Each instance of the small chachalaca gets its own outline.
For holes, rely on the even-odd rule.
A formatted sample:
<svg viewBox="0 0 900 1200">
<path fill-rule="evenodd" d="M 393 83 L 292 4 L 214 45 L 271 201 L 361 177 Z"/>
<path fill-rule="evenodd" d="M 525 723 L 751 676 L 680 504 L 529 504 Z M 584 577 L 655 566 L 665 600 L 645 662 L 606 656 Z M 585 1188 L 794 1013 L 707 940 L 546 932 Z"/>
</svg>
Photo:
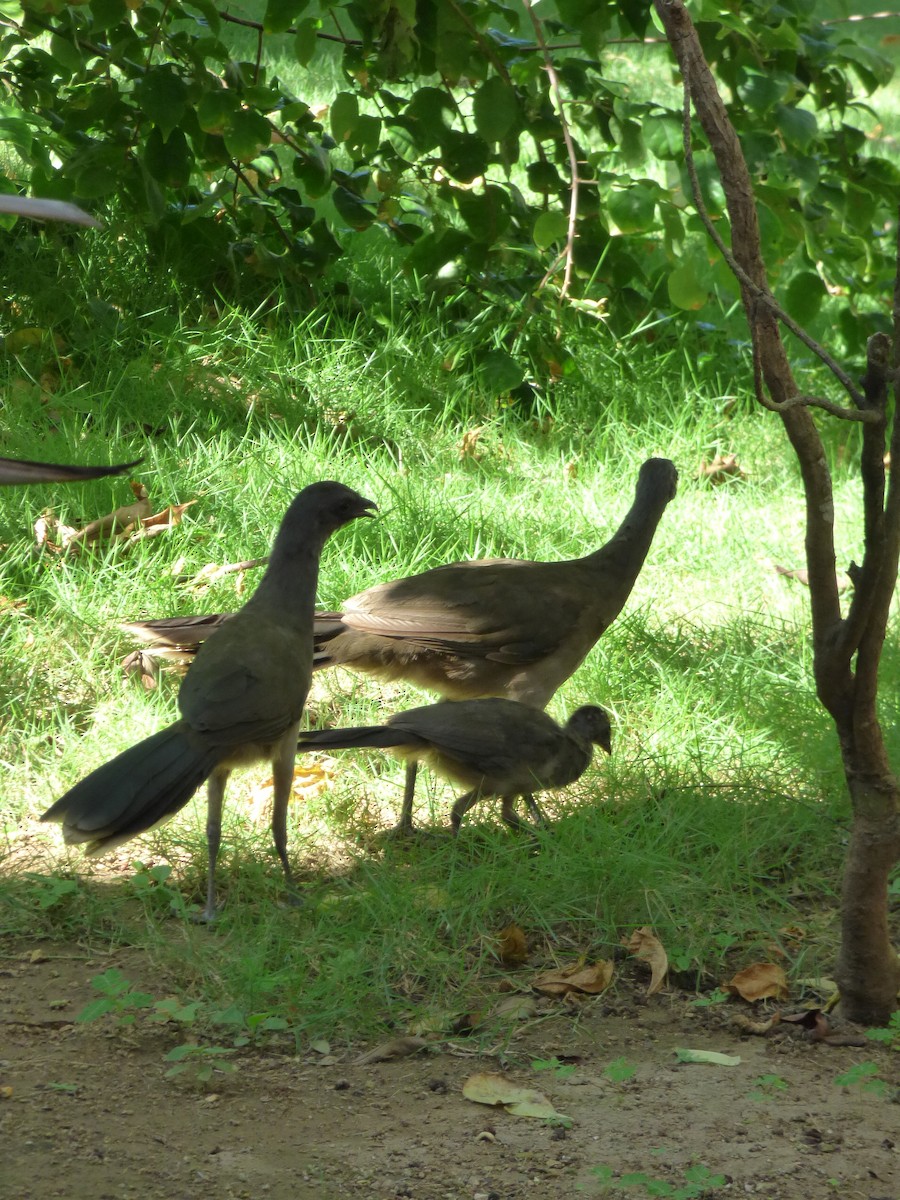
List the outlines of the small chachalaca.
<svg viewBox="0 0 900 1200">
<path fill-rule="evenodd" d="M 389 748 L 409 763 L 424 760 L 439 774 L 470 789 L 456 800 L 451 813 L 451 829 L 457 835 L 463 816 L 481 799 L 500 797 L 502 820 L 513 829 L 528 828 L 513 810 L 516 799 L 522 796 L 538 824 L 545 821 L 532 793 L 561 787 L 578 780 L 590 764 L 594 744 L 611 753 L 611 730 L 608 715 L 598 706 L 580 706 L 561 727 L 545 712 L 509 699 L 492 698 L 463 701 L 450 701 L 411 709 L 392 716 L 385 725 L 317 730 L 300 734 L 298 749 Z"/>
<path fill-rule="evenodd" d="M 89 480 L 119 474 L 137 465 L 141 459 L 126 463 L 104 467 L 74 466 L 5 458 L 0 458 L 0 485 L 13 484 L 24 484 L 38 482 L 65 482 Z"/>
<path fill-rule="evenodd" d="M 179 691 L 180 720 L 114 758 L 79 782 L 42 815 L 42 820 L 62 822 L 66 843 L 84 843 L 87 854 L 103 854 L 172 816 L 184 806 L 203 781 L 208 779 L 207 837 L 209 858 L 207 898 L 203 918 L 213 920 L 216 910 L 215 868 L 221 835 L 221 819 L 226 783 L 233 768 L 264 758 L 271 761 L 274 779 L 272 834 L 288 887 L 294 888 L 287 852 L 286 821 L 299 726 L 312 674 L 312 626 L 320 552 L 329 535 L 355 518 L 371 515 L 374 504 L 340 483 L 325 481 L 304 488 L 289 506 L 275 539 L 266 572 L 248 603 L 200 647 Z"/>
<path fill-rule="evenodd" d="M 612 538 L 598 550 L 582 558 L 559 562 L 487 559 L 441 566 L 406 578 L 376 585 L 347 600 L 341 612 L 316 614 L 314 669 L 340 665 L 388 679 L 404 679 L 454 700 L 498 696 L 543 709 L 561 684 L 570 677 L 624 606 L 644 562 L 662 514 L 676 493 L 677 471 L 670 459 L 650 458 L 640 468 L 633 505 Z M 158 647 L 193 647 L 228 619 L 226 614 L 129 623 L 123 627 Z M 398 832 L 411 831 L 416 762 L 410 761 Z"/>
</svg>

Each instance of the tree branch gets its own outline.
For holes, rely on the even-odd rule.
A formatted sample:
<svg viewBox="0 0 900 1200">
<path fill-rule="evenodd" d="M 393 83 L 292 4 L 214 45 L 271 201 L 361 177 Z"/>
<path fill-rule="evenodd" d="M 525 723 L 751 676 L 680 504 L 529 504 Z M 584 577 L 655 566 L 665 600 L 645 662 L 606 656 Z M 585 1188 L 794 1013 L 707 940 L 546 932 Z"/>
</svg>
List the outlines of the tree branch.
<svg viewBox="0 0 900 1200">
<path fill-rule="evenodd" d="M 864 398 L 847 374 L 830 354 L 781 308 L 768 286 L 761 287 L 748 277 L 724 242 L 706 210 L 694 160 L 691 131 L 691 97 L 689 76 L 683 74 L 683 142 L 686 168 L 688 172 L 695 208 L 712 240 L 734 275 L 745 289 L 752 291 L 760 302 L 765 304 L 776 317 L 825 364 L 844 387 L 858 408 L 854 409 L 842 408 L 828 401 L 804 397 L 800 403 L 820 407 L 843 419 L 861 421 L 874 419 L 859 414 L 865 403 Z M 777 406 L 766 401 L 763 394 L 758 390 L 757 397 L 764 406 L 777 410 Z M 783 404 L 798 403 L 796 398 Z"/>
<path fill-rule="evenodd" d="M 557 268 L 562 257 L 565 261 L 563 282 L 560 292 L 560 300 L 565 299 L 570 289 L 573 268 L 579 193 L 579 169 L 577 155 L 566 115 L 558 76 L 544 36 L 542 27 L 533 10 L 533 0 L 522 0 L 534 28 L 536 40 L 541 49 L 546 70 L 557 107 L 569 165 L 571 185 L 566 242 L 562 254 L 555 259 L 538 286 L 537 291 L 541 291 Z"/>
<path fill-rule="evenodd" d="M 774 314 L 762 298 L 769 290 L 761 254 L 759 227 L 751 181 L 742 149 L 701 48 L 698 36 L 682 0 L 653 0 L 681 70 L 720 173 L 731 224 L 731 255 L 742 273 L 737 276 L 752 337 L 760 388 L 764 383 L 795 450 L 803 479 L 806 509 L 806 551 L 814 641 L 817 649 L 817 682 L 820 698 L 833 716 L 839 714 L 846 726 L 852 685 L 849 664 L 836 661 L 830 651 L 842 620 L 835 571 L 833 494 L 825 452 L 808 406 L 801 404 L 784 405 L 799 395 Z"/>
</svg>

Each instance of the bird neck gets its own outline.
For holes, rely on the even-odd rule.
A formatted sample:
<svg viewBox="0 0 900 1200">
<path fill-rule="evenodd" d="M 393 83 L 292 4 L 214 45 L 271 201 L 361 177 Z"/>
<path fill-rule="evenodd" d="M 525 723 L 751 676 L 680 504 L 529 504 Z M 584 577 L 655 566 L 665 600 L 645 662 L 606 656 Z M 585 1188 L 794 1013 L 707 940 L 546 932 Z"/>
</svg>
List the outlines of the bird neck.
<svg viewBox="0 0 900 1200">
<path fill-rule="evenodd" d="M 638 488 L 633 505 L 610 540 L 596 551 L 581 560 L 592 568 L 612 573 L 618 583 L 629 592 L 638 576 L 650 547 L 660 520 L 670 498 L 667 492 L 651 486 Z"/>
<path fill-rule="evenodd" d="M 256 611 L 270 610 L 277 612 L 282 623 L 302 628 L 311 627 L 314 612 L 321 545 L 309 545 L 281 547 L 276 539 L 267 569 L 255 592 L 244 607 Z"/>
</svg>

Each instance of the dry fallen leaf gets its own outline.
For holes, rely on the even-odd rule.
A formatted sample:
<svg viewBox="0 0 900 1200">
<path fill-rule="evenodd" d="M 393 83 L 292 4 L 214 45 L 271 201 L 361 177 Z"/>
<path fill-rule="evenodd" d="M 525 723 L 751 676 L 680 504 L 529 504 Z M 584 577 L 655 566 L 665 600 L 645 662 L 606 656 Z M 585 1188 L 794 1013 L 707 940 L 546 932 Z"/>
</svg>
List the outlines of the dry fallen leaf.
<svg viewBox="0 0 900 1200">
<path fill-rule="evenodd" d="M 458 446 L 458 454 L 460 459 L 470 458 L 476 460 L 480 459 L 483 455 L 483 449 L 478 445 L 483 431 L 481 427 L 477 427 L 464 434 Z"/>
<path fill-rule="evenodd" d="M 725 991 L 739 995 L 742 999 L 752 1002 L 768 998 L 787 999 L 789 990 L 784 970 L 776 963 L 756 963 L 734 975 L 732 979 L 722 986 Z"/>
<path fill-rule="evenodd" d="M 754 1021 L 743 1013 L 738 1013 L 733 1016 L 730 1022 L 732 1027 L 749 1034 L 759 1036 L 765 1035 L 780 1023 L 781 1017 L 778 1013 L 773 1014 L 768 1020 L 760 1022 Z"/>
<path fill-rule="evenodd" d="M 709 464 L 704 458 L 697 473 L 697 478 L 706 480 L 713 485 L 718 485 L 732 478 L 747 479 L 747 473 L 740 465 L 736 454 L 717 454 Z"/>
<path fill-rule="evenodd" d="M 307 799 L 319 794 L 327 787 L 331 773 L 322 762 L 306 761 L 302 764 L 298 763 L 294 765 L 291 791 L 292 796 Z M 253 788 L 250 797 L 250 814 L 255 819 L 261 810 L 272 800 L 274 793 L 274 778 L 270 777 L 263 783 Z"/>
<path fill-rule="evenodd" d="M 462 1092 L 464 1097 L 472 1102 L 493 1106 L 501 1106 L 512 1115 L 569 1122 L 569 1118 L 557 1112 L 549 1100 L 540 1092 L 515 1083 L 504 1076 L 493 1073 L 479 1073 L 469 1077 L 463 1084 Z"/>
<path fill-rule="evenodd" d="M 496 953 L 499 960 L 504 966 L 518 966 L 525 962 L 528 956 L 527 940 L 524 931 L 516 923 L 511 923 L 502 929 L 497 936 Z"/>
<path fill-rule="evenodd" d="M 668 969 L 668 960 L 664 947 L 650 928 L 645 926 L 636 930 L 629 936 L 623 936 L 622 943 L 628 951 L 641 960 L 647 962 L 651 970 L 651 979 L 647 991 L 647 997 L 656 994 L 664 984 Z"/>
<path fill-rule="evenodd" d="M 355 1060 L 355 1065 L 367 1065 L 404 1057 L 417 1053 L 426 1048 L 429 1044 L 423 1037 L 407 1036 L 390 1039 L 376 1046 Z"/>
<path fill-rule="evenodd" d="M 146 691 L 152 691 L 156 689 L 158 683 L 159 665 L 157 657 L 141 649 L 137 649 L 126 656 L 122 661 L 121 666 L 125 675 L 135 678 Z"/>
<path fill-rule="evenodd" d="M 742 1062 L 740 1056 L 729 1055 L 718 1052 L 685 1048 L 676 1048 L 673 1052 L 679 1062 L 688 1063 L 695 1063 L 725 1066 L 736 1066 Z"/>
<path fill-rule="evenodd" d="M 560 996 L 574 993 L 599 994 L 607 988 L 612 980 L 614 972 L 613 964 L 609 961 L 601 960 L 593 964 L 575 963 L 567 967 L 542 973 L 532 983 L 532 987 L 543 994 L 551 996 Z"/>
</svg>

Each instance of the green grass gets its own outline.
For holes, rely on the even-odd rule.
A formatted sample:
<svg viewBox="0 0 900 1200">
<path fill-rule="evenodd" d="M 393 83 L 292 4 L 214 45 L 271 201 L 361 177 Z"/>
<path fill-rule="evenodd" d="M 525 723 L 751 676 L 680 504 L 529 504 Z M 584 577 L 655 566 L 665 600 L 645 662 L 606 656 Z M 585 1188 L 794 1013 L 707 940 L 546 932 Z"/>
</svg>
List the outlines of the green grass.
<svg viewBox="0 0 900 1200">
<path fill-rule="evenodd" d="M 387 299 L 403 317 L 391 328 L 367 316 L 316 313 L 293 325 L 277 318 L 263 325 L 233 311 L 193 325 L 185 315 L 169 338 L 128 338 L 67 372 L 54 396 L 3 413 L 3 452 L 100 460 L 144 453 L 140 477 L 157 507 L 197 499 L 179 527 L 157 539 L 68 558 L 32 550 L 30 524 L 45 506 L 72 521 L 94 517 L 131 498 L 126 482 L 7 490 L 0 494 L 2 624 L 0 778 L 3 794 L 0 929 L 11 937 L 47 936 L 145 948 L 158 973 L 161 991 L 200 1000 L 209 1023 L 264 1014 L 285 1018 L 294 1036 L 358 1037 L 470 1010 L 497 982 L 491 939 L 512 920 L 530 936 L 533 964 L 615 954 L 623 931 L 650 923 L 667 945 L 684 986 L 712 986 L 737 966 L 780 951 L 797 977 L 824 973 L 835 949 L 835 896 L 848 811 L 834 738 L 812 695 L 805 590 L 771 568 L 802 563 L 802 521 L 796 468 L 776 422 L 742 397 L 724 416 L 725 390 L 712 362 L 676 341 L 615 343 L 602 327 L 574 333 L 580 372 L 550 394 L 537 418 L 479 393 L 469 376 L 445 369 L 441 327 L 431 315 Z M 323 561 L 319 601 L 328 607 L 373 582 L 466 556 L 571 557 L 602 543 L 628 507 L 638 466 L 652 452 L 674 457 L 682 478 L 626 611 L 551 704 L 558 717 L 585 701 L 601 701 L 615 716 L 615 752 L 572 789 L 546 802 L 557 822 L 536 853 L 502 829 L 490 804 L 471 814 L 458 845 L 443 838 L 411 851 L 371 849 L 372 834 L 394 821 L 403 772 L 393 759 L 360 753 L 334 757 L 329 785 L 293 805 L 290 845 L 308 897 L 301 910 L 287 909 L 263 810 L 247 801 L 267 772 L 238 773 L 230 785 L 220 877 L 226 907 L 215 929 L 195 928 L 172 904 L 199 902 L 205 871 L 203 794 L 172 822 L 99 864 L 84 860 L 34 817 L 88 770 L 174 718 L 178 678 L 166 674 L 152 695 L 122 676 L 119 663 L 131 644 L 115 627 L 124 618 L 230 608 L 242 601 L 233 575 L 198 593 L 183 583 L 204 566 L 261 555 L 293 491 L 317 477 L 339 477 L 379 502 L 380 520 L 348 528 L 331 540 Z M 344 672 L 318 676 L 310 708 L 319 723 L 374 721 L 423 697 L 411 687 L 379 685 Z M 860 551 L 852 444 L 835 470 L 842 562 Z M 738 451 L 748 476 L 716 488 L 694 478 L 701 459 L 719 449 Z M 419 821 L 445 824 L 453 793 L 429 779 L 420 793 Z M 7 394 L 42 364 L 11 359 L 5 363 Z M 461 435 L 477 426 L 479 458 L 460 456 Z M 173 867 L 165 881 L 134 869 L 133 861 Z"/>
<path fill-rule="evenodd" d="M 153 964 L 158 995 L 197 1000 L 207 1027 L 246 1030 L 265 1015 L 285 1020 L 292 1037 L 361 1038 L 385 1028 L 449 1028 L 453 1017 L 488 1003 L 500 972 L 492 948 L 499 929 L 515 920 L 528 934 L 532 958 L 513 978 L 578 957 L 618 957 L 621 934 L 649 923 L 667 946 L 679 986 L 709 989 L 742 965 L 778 954 L 795 980 L 827 973 L 836 948 L 836 895 L 849 815 L 835 737 L 813 694 L 806 589 L 773 569 L 803 565 L 803 512 L 797 468 L 776 418 L 753 407 L 745 348 L 711 331 L 692 340 L 652 316 L 627 338 L 568 317 L 564 333 L 576 369 L 558 384 L 507 406 L 480 389 L 471 351 L 523 317 L 487 308 L 474 323 L 448 293 L 440 302 L 399 278 L 389 247 L 361 237 L 336 268 L 347 294 L 311 312 L 272 301 L 258 311 L 196 305 L 185 286 L 110 233 L 59 242 L 52 261 L 25 237 L 4 248 L 5 278 L 22 283 L 7 296 L 6 326 L 35 322 L 47 331 L 43 344 L 0 360 L 0 454 L 97 463 L 144 455 L 137 473 L 156 508 L 196 499 L 180 526 L 156 539 L 64 557 L 33 549 L 32 523 L 45 507 L 74 525 L 131 500 L 127 482 L 0 489 L 0 935 L 8 939 L 69 938 L 98 947 L 138 946 Z M 537 852 L 505 832 L 490 804 L 473 811 L 457 844 L 438 838 L 409 850 L 371 845 L 399 810 L 403 768 L 386 756 L 347 753 L 328 763 L 329 782 L 293 804 L 290 844 L 307 903 L 287 909 L 263 806 L 253 799 L 266 770 L 237 773 L 230 784 L 219 881 L 225 908 L 215 928 L 196 928 L 183 911 L 202 902 L 205 874 L 203 794 L 172 821 L 107 860 L 87 861 L 35 818 L 88 770 L 175 718 L 178 678 L 168 673 L 148 695 L 119 666 L 132 644 L 115 626 L 122 619 L 235 608 L 255 582 L 231 574 L 203 591 L 186 583 L 205 566 L 263 555 L 290 496 L 314 478 L 339 478 L 378 501 L 381 519 L 348 527 L 325 548 L 318 599 L 327 608 L 372 583 L 468 556 L 572 557 L 602 544 L 628 508 L 639 464 L 652 453 L 674 458 L 682 478 L 627 608 L 550 706 L 559 718 L 583 702 L 600 702 L 614 714 L 614 754 L 545 806 L 556 821 Z M 424 701 L 417 690 L 330 671 L 317 677 L 309 711 L 318 724 L 360 724 Z M 835 480 L 839 568 L 861 553 L 858 428 L 821 423 Z M 882 718 L 896 762 L 900 656 L 890 635 L 883 669 Z M 701 459 L 736 451 L 748 475 L 715 488 L 696 478 Z M 426 777 L 419 793 L 419 822 L 445 824 L 453 792 Z M 801 386 L 831 392 L 819 373 L 799 363 Z M 474 454 L 462 454 L 463 437 L 478 430 Z"/>
</svg>

